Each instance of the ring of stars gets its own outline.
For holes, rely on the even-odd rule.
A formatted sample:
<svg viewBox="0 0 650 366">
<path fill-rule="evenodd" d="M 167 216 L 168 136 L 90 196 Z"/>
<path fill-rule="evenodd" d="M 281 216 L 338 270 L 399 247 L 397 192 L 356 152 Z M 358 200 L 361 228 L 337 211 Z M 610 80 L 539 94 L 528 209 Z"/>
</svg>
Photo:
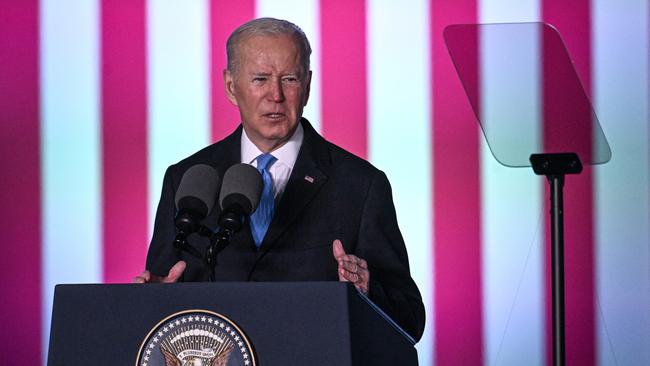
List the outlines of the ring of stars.
<svg viewBox="0 0 650 366">
<path fill-rule="evenodd" d="M 205 333 L 211 333 L 220 338 L 228 338 L 236 345 L 239 352 L 245 365 L 252 365 L 254 361 L 251 356 L 244 337 L 236 326 L 226 319 L 221 317 L 216 314 L 199 312 L 184 312 L 171 317 L 157 326 L 155 330 L 150 334 L 154 335 L 142 347 L 139 366 L 154 366 L 150 362 L 152 359 L 152 354 L 166 339 L 184 332 L 198 330 Z M 189 335 L 192 337 L 199 338 L 197 335 Z"/>
</svg>

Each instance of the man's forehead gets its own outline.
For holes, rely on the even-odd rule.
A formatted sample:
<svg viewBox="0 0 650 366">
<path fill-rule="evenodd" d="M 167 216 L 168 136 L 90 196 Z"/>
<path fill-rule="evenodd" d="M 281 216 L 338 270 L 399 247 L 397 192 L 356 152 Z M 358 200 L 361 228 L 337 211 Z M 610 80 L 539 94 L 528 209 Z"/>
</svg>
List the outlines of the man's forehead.
<svg viewBox="0 0 650 366">
<path fill-rule="evenodd" d="M 296 72 L 301 71 L 300 56 L 300 48 L 293 42 L 294 47 L 287 47 L 291 43 L 286 43 L 279 45 L 273 42 L 278 40 L 278 37 L 264 36 L 258 36 L 255 40 L 249 41 L 240 45 L 240 58 L 241 66 L 247 69 L 251 68 L 258 69 L 254 72 L 270 72 L 273 66 L 283 66 L 282 68 L 296 69 Z"/>
<path fill-rule="evenodd" d="M 255 35 L 244 38 L 239 43 L 239 48 L 254 49 L 264 47 L 270 44 L 280 42 L 293 45 L 296 50 L 299 50 L 299 43 L 297 39 L 291 35 L 287 34 L 269 35 L 262 34 L 260 35 Z"/>
</svg>

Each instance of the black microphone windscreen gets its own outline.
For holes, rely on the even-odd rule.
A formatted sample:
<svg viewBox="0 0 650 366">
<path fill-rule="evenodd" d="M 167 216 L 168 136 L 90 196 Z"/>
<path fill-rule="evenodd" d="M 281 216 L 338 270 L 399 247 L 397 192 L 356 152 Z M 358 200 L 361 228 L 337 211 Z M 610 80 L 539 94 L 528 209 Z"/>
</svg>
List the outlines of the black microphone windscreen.
<svg viewBox="0 0 650 366">
<path fill-rule="evenodd" d="M 249 215 L 255 211 L 259 202 L 263 186 L 262 176 L 256 168 L 248 164 L 241 163 L 231 166 L 224 175 L 219 198 L 221 209 L 225 210 L 229 209 L 240 210 L 242 214 Z"/>
<path fill-rule="evenodd" d="M 204 164 L 198 164 L 189 168 L 184 174 L 178 187 L 175 197 L 175 202 L 177 210 L 189 210 L 203 217 L 207 216 L 213 208 L 215 202 L 217 190 L 219 189 L 220 179 L 216 170 L 211 166 Z"/>
</svg>

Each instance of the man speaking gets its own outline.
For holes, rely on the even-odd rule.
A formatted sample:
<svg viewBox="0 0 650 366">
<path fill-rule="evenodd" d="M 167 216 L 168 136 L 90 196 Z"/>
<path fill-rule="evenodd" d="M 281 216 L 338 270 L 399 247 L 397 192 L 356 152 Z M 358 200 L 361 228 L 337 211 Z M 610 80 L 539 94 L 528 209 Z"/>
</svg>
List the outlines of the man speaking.
<svg viewBox="0 0 650 366">
<path fill-rule="evenodd" d="M 175 248 L 172 244 L 176 235 L 174 220 L 176 213 L 174 198 L 184 173 L 196 164 L 206 164 L 215 168 L 221 178 L 229 167 L 239 163 L 251 164 L 259 170 L 264 182 L 260 205 L 220 253 L 213 277 L 219 281 L 347 281 L 368 296 L 418 341 L 424 329 L 425 313 L 420 293 L 410 274 L 407 253 L 397 222 L 390 186 L 385 174 L 365 161 L 323 139 L 301 115 L 309 97 L 311 76 L 309 61 L 311 49 L 305 34 L 295 25 L 282 19 L 262 18 L 245 23 L 232 33 L 227 42 L 227 68 L 223 73 L 227 98 L 239 109 L 242 124 L 225 139 L 207 147 L 167 169 L 146 264 L 146 271 L 136 277 L 135 282 L 206 281 L 210 272 L 202 261 Z M 210 241 L 194 233 L 188 237 L 189 244 L 199 252 L 205 252 Z M 219 209 L 215 208 L 201 223 L 210 230 L 218 230 Z"/>
</svg>

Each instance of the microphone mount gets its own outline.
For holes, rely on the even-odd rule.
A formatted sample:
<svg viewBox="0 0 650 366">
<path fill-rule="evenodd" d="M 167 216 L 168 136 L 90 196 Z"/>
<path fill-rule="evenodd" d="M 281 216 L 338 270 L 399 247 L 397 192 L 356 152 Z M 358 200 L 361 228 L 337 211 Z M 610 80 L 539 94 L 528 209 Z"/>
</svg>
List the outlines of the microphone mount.
<svg viewBox="0 0 650 366">
<path fill-rule="evenodd" d="M 246 216 L 238 205 L 233 205 L 222 212 L 219 218 L 219 229 L 216 233 L 208 230 L 209 234 L 210 244 L 206 252 L 206 262 L 210 272 L 209 280 L 212 282 L 215 281 L 215 268 L 217 264 L 217 255 L 227 246 L 228 246 L 233 235 L 241 229 L 245 221 L 245 216 Z"/>
<path fill-rule="evenodd" d="M 210 243 L 204 256 L 188 243 L 186 231 L 179 229 L 173 243 L 174 247 L 179 250 L 184 251 L 193 256 L 203 261 L 209 270 L 209 282 L 215 282 L 215 268 L 218 263 L 217 260 L 218 254 L 229 245 L 233 235 L 241 229 L 245 221 L 245 215 L 239 207 L 237 206 L 221 212 L 219 222 L 219 230 L 215 232 L 201 224 L 198 228 L 193 227 L 191 232 L 197 232 L 200 236 L 209 238 Z"/>
</svg>

